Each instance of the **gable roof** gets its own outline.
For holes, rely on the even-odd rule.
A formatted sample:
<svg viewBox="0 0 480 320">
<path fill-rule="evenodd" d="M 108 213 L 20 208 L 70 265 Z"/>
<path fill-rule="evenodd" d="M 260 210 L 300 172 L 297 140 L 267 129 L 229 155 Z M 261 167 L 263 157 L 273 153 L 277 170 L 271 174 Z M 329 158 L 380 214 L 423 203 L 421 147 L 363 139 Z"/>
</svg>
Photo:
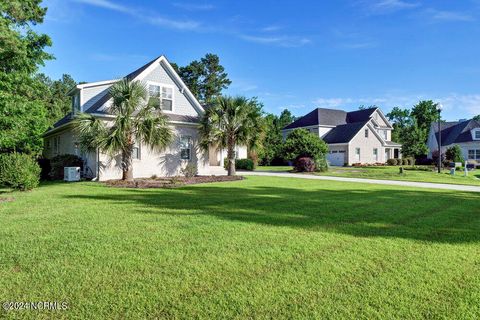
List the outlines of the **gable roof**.
<svg viewBox="0 0 480 320">
<path fill-rule="evenodd" d="M 130 81 L 137 79 L 141 79 L 144 74 L 157 63 L 161 64 L 163 61 L 167 70 L 181 88 L 184 90 L 187 97 L 193 105 L 200 113 L 204 111 L 203 107 L 185 84 L 183 81 L 173 68 L 165 56 L 161 55 L 123 77 Z M 109 114 L 100 108 L 111 98 L 111 97 L 108 91 L 86 110 L 83 112 L 99 114 L 107 116 Z M 199 117 L 182 115 L 169 113 L 170 114 L 166 114 L 170 121 L 177 122 L 199 123 Z M 44 136 L 56 131 L 56 129 L 70 123 L 74 118 L 74 114 L 71 112 L 65 116 L 54 124 L 52 128 L 45 133 Z M 77 89 L 81 89 L 91 85 L 108 84 L 117 82 L 119 79 L 113 80 L 81 84 L 76 86 L 69 91 L 71 92 Z"/>
<path fill-rule="evenodd" d="M 362 121 L 360 122 L 350 123 L 337 126 L 331 130 L 322 138 L 327 144 L 346 143 L 353 139 L 356 134 L 369 122 L 367 121 Z"/>
<path fill-rule="evenodd" d="M 343 125 L 351 123 L 355 123 L 368 121 L 372 115 L 378 108 L 377 107 L 367 109 L 349 112 L 341 110 L 334 109 L 318 108 L 283 128 L 284 129 L 292 129 L 318 125 L 323 126 L 336 126 Z"/>
<path fill-rule="evenodd" d="M 473 120 L 460 121 L 456 122 L 445 122 L 440 124 L 442 142 L 442 146 L 447 146 L 456 143 L 469 142 L 474 141 L 471 134 L 471 130 L 476 128 L 480 128 L 480 122 Z M 438 141 L 439 136 L 438 133 L 438 124 L 432 124 L 432 128 L 434 131 L 435 137 Z"/>
<path fill-rule="evenodd" d="M 166 58 L 165 56 L 161 55 L 132 72 L 125 76 L 126 80 L 132 81 L 136 79 L 141 79 L 144 74 L 152 67 L 157 63 L 160 64 L 163 62 L 174 79 L 185 92 L 188 98 L 197 109 L 200 113 L 204 111 L 203 107 L 185 84 Z M 101 110 L 101 108 L 111 97 L 108 91 L 106 93 L 84 112 L 89 113 L 96 113 L 105 114 L 106 112 Z"/>
</svg>

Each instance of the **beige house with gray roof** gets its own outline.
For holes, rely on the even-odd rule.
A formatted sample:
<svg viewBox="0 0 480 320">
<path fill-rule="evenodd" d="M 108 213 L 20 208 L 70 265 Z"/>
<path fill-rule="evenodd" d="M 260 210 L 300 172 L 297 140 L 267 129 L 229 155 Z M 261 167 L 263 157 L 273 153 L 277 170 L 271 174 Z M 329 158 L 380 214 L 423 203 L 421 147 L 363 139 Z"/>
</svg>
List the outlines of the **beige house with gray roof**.
<svg viewBox="0 0 480 320">
<path fill-rule="evenodd" d="M 199 138 L 198 126 L 200 117 L 204 114 L 204 109 L 172 67 L 164 56 L 160 56 L 129 74 L 125 78 L 134 81 L 142 81 L 148 88 L 149 96 L 159 97 L 159 108 L 169 119 L 169 124 L 174 132 L 175 138 L 172 144 L 161 153 L 152 151 L 144 145 L 136 145 L 134 152 L 133 168 L 134 178 L 157 176 L 170 176 L 179 175 L 181 170 L 189 163 L 196 164 L 199 175 L 214 175 L 227 173 L 223 168 L 223 160 L 226 156 L 226 152 L 212 146 L 206 152 L 199 147 Z M 83 176 L 101 180 L 117 179 L 121 178 L 120 156 L 112 158 L 99 151 L 95 153 L 83 153 L 72 129 L 72 121 L 77 112 L 86 112 L 106 121 L 112 121 L 114 117 L 106 112 L 111 102 L 109 91 L 110 86 L 119 80 L 110 80 L 82 84 L 78 85 L 69 92 L 72 97 L 72 112 L 60 120 L 49 130 L 44 135 L 45 147 L 44 156 L 50 158 L 62 154 L 74 154 L 80 156 L 85 161 Z M 247 152 L 246 147 L 237 147 L 236 154 L 237 158 L 247 158 Z"/>
<path fill-rule="evenodd" d="M 401 158 L 401 145 L 391 141 L 391 132 L 393 127 L 383 113 L 379 108 L 372 108 L 350 112 L 333 109 L 318 108 L 285 127 L 282 131 L 284 138 L 293 130 L 299 128 L 304 128 L 317 135 L 327 143 L 329 147 L 329 153 L 326 158 L 330 165 L 335 166 L 352 165 L 357 163 L 366 164 L 385 163 L 389 158 Z"/>
</svg>

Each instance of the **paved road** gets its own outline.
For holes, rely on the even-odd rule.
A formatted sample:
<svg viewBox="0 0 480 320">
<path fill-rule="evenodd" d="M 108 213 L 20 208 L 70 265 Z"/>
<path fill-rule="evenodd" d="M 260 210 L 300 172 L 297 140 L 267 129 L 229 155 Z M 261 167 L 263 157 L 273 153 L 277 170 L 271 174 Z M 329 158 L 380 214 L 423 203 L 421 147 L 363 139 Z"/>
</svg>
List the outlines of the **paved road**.
<svg viewBox="0 0 480 320">
<path fill-rule="evenodd" d="M 252 171 L 242 171 L 238 174 L 244 175 L 265 176 L 269 176 L 289 178 L 295 178 L 319 180 L 326 180 L 361 183 L 375 184 L 390 185 L 412 187 L 435 189 L 439 189 L 474 192 L 480 192 L 480 186 L 455 185 L 449 184 L 430 183 L 405 181 L 383 180 L 374 179 L 352 178 L 341 177 L 325 176 L 321 176 L 306 174 L 300 174 L 284 172 Z"/>
</svg>

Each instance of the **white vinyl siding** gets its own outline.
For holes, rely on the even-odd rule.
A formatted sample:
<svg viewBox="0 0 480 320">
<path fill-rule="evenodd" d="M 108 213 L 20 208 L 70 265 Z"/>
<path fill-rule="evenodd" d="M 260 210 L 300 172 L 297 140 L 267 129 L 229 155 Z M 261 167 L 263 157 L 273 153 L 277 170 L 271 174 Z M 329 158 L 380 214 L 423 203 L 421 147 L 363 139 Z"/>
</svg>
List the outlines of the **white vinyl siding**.
<svg viewBox="0 0 480 320">
<path fill-rule="evenodd" d="M 159 84 L 163 84 L 172 88 L 173 108 L 172 112 L 176 114 L 195 116 L 197 116 L 198 112 L 190 101 L 187 97 L 185 93 L 171 77 L 169 73 L 163 65 L 160 64 L 150 72 L 143 78 L 139 80 L 149 83 Z"/>
</svg>

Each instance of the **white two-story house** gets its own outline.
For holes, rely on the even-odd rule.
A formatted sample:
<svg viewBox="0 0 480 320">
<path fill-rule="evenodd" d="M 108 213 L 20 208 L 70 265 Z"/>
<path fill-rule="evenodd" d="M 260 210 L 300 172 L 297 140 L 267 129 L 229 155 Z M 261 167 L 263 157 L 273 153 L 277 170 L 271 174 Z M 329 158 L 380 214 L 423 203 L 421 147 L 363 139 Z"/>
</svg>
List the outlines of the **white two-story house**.
<svg viewBox="0 0 480 320">
<path fill-rule="evenodd" d="M 333 109 L 318 108 L 285 127 L 282 131 L 284 139 L 293 130 L 299 128 L 304 128 L 317 135 L 327 143 L 329 147 L 329 152 L 327 159 L 330 165 L 335 166 L 351 165 L 358 163 L 366 164 L 385 163 L 389 158 L 401 158 L 401 145 L 391 141 L 391 132 L 393 127 L 383 113 L 379 108 L 372 108 L 349 112 Z"/>
<path fill-rule="evenodd" d="M 136 145 L 134 151 L 133 170 L 134 178 L 157 176 L 170 176 L 179 175 L 182 168 L 189 163 L 196 164 L 199 175 L 225 174 L 223 167 L 223 160 L 226 156 L 226 152 L 212 146 L 207 152 L 199 147 L 199 134 L 198 127 L 200 118 L 204 113 L 204 108 L 188 88 L 164 56 L 160 56 L 139 68 L 126 76 L 127 80 L 143 82 L 148 89 L 148 94 L 160 98 L 161 103 L 158 107 L 168 118 L 175 135 L 173 143 L 163 152 L 156 152 L 141 144 Z M 101 151 L 87 154 L 83 153 L 72 129 L 72 122 L 76 113 L 81 112 L 89 113 L 105 121 L 113 121 L 113 116 L 108 113 L 108 107 L 111 103 L 109 89 L 117 80 L 109 80 L 82 84 L 78 85 L 70 91 L 72 98 L 72 112 L 67 115 L 56 123 L 44 135 L 45 148 L 43 156 L 50 158 L 62 154 L 76 154 L 85 160 L 84 174 L 98 180 L 121 179 L 121 170 L 119 157 L 111 158 Z M 237 158 L 247 158 L 247 152 L 246 147 L 238 147 L 236 151 Z"/>
<path fill-rule="evenodd" d="M 480 164 L 480 122 L 473 120 L 462 120 L 454 122 L 445 122 L 441 123 L 441 145 L 442 153 L 445 153 L 447 149 L 455 145 L 459 145 L 462 150 L 464 159 L 470 160 L 474 160 Z M 439 137 L 438 132 L 438 123 L 432 123 L 427 144 L 430 150 L 429 157 L 431 158 L 433 152 L 438 151 L 438 139 Z"/>
</svg>

